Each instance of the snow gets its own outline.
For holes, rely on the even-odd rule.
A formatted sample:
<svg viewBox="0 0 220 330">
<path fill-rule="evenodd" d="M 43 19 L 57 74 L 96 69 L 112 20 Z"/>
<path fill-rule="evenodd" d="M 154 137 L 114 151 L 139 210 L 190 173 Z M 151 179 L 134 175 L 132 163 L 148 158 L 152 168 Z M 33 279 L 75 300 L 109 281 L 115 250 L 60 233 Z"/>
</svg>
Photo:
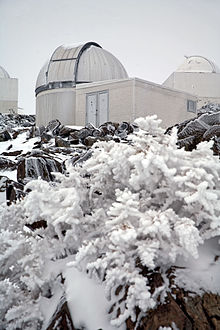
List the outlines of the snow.
<svg viewBox="0 0 220 330">
<path fill-rule="evenodd" d="M 220 272 L 220 251 L 219 244 L 220 236 L 207 240 L 203 244 L 199 246 L 198 251 L 198 258 L 191 257 L 186 260 L 181 259 L 177 260 L 176 266 L 185 267 L 185 269 L 177 269 L 175 273 L 176 275 L 176 284 L 190 291 L 194 292 L 201 293 L 209 291 L 213 293 L 217 293 L 220 294 L 219 276 Z"/>
<path fill-rule="evenodd" d="M 38 137 L 32 138 L 28 140 L 27 139 L 27 132 L 23 132 L 19 134 L 16 139 L 8 140 L 9 141 L 4 141 L 0 143 L 0 152 L 1 154 L 4 150 L 5 152 L 9 146 L 12 145 L 12 146 L 9 151 L 11 152 L 12 151 L 22 150 L 22 153 L 27 153 L 27 152 L 32 150 L 33 147 L 35 142 L 39 141 L 40 138 Z M 10 159 L 13 159 L 13 156 L 10 156 Z"/>
<path fill-rule="evenodd" d="M 168 279 L 152 294 L 148 277 L 140 273 L 140 265 L 153 271 L 154 267 L 160 267 L 165 279 L 167 270 L 172 266 L 182 267 L 175 270 L 175 281 L 177 285 L 198 294 L 207 291 L 219 293 L 220 254 L 218 242 L 220 233 L 220 207 L 218 201 L 220 197 L 220 183 L 219 178 L 220 168 L 219 157 L 213 157 L 210 143 L 204 142 L 194 151 L 190 153 L 176 147 L 176 135 L 164 135 L 158 125 L 160 121 L 153 117 L 137 120 L 141 130 L 130 136 L 130 143 L 99 142 L 92 149 L 92 156 L 80 166 L 67 166 L 68 175 L 57 173 L 58 181 L 53 183 L 40 180 L 30 181 L 25 188 L 31 190 L 23 200 L 0 212 L 0 238 L 1 242 L 0 261 L 0 276 L 7 277 L 8 283 L 0 280 L 0 307 L 6 315 L 5 322 L 35 322 L 40 325 L 42 313 L 44 318 L 43 327 L 45 330 L 62 296 L 66 297 L 75 328 L 85 327 L 89 330 L 105 329 L 103 330 L 125 329 L 125 321 L 130 317 L 132 321 L 138 322 L 136 311 L 138 306 L 143 316 L 149 309 L 154 308 L 170 289 Z M 26 133 L 21 133 L 16 140 L 7 141 L 0 144 L 4 150 L 12 144 L 10 151 L 17 150 L 30 151 L 38 138 L 31 139 L 26 142 Z M 47 227 L 28 231 L 26 225 L 42 220 L 47 221 Z M 9 176 L 15 178 L 16 171 L 4 171 Z M 116 304 L 111 314 L 107 313 L 115 302 Z M 52 293 L 52 298 L 46 298 L 48 291 Z M 61 272 L 65 280 L 64 285 L 61 281 Z M 121 287 L 121 291 L 117 296 L 116 291 Z M 120 307 L 120 315 L 116 314 Z M 172 330 L 176 329 L 172 323 Z"/>
<path fill-rule="evenodd" d="M 123 330 L 127 329 L 123 325 L 118 328 L 116 328 L 110 325 L 110 317 L 107 312 L 111 309 L 112 302 L 107 301 L 105 294 L 103 285 L 99 284 L 95 280 L 90 278 L 85 274 L 79 271 L 75 267 L 70 267 L 65 269 L 64 275 L 66 279 L 65 284 L 68 303 L 74 325 L 77 328 L 86 327 L 87 330 L 103 329 L 106 330 L 114 330 L 116 329 Z"/>
<path fill-rule="evenodd" d="M 52 317 L 63 294 L 63 290 L 59 287 L 54 293 L 52 297 L 50 299 L 43 297 L 40 298 L 40 302 L 39 303 L 40 307 L 40 311 L 44 317 L 44 322 L 41 330 L 46 330 L 50 320 Z"/>
</svg>

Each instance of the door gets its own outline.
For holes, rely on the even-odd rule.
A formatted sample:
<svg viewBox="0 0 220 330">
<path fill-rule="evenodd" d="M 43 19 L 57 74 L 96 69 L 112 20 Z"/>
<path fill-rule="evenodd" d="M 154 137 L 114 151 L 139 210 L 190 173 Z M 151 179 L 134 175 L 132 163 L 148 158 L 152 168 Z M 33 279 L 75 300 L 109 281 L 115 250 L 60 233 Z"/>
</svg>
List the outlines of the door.
<svg viewBox="0 0 220 330">
<path fill-rule="evenodd" d="M 92 93 L 94 94 L 88 94 L 87 97 L 87 103 L 86 108 L 87 106 L 86 113 L 86 123 L 90 123 L 94 125 L 95 127 L 97 124 L 97 97 L 96 93 Z"/>
<path fill-rule="evenodd" d="M 98 92 L 87 94 L 86 109 L 86 123 L 90 123 L 97 127 L 101 125 L 103 123 L 108 121 L 109 103 L 108 91 L 102 91 Z"/>
<path fill-rule="evenodd" d="M 108 121 L 108 91 L 102 91 L 104 92 L 99 92 L 98 97 L 99 102 L 98 103 L 98 125 L 100 125 Z"/>
</svg>

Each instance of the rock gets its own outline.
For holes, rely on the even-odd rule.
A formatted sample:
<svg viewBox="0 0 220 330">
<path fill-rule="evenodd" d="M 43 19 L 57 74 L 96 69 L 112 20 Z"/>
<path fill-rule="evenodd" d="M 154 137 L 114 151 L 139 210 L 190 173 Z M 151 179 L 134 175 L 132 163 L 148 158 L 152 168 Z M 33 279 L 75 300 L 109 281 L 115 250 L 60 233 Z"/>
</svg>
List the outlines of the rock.
<svg viewBox="0 0 220 330">
<path fill-rule="evenodd" d="M 50 132 L 54 135 L 58 135 L 59 134 L 59 130 L 61 125 L 60 121 L 57 119 L 50 121 L 46 127 L 45 130 L 46 132 Z"/>
<path fill-rule="evenodd" d="M 212 126 L 208 129 L 207 130 L 204 134 L 203 137 L 204 140 L 209 140 L 214 136 L 220 137 L 220 125 L 214 125 Z"/>
<path fill-rule="evenodd" d="M 45 228 L 43 229 L 47 228 L 47 222 L 44 220 L 38 220 L 40 221 L 36 221 L 30 224 L 30 223 L 26 224 L 26 226 L 32 230 L 33 231 L 34 231 L 38 229 Z"/>
<path fill-rule="evenodd" d="M 91 136 L 89 136 L 84 139 L 84 143 L 87 147 L 91 147 L 94 143 L 98 141 L 98 138 Z"/>
<path fill-rule="evenodd" d="M 7 176 L 0 176 L 0 192 L 2 192 L 6 191 L 6 188 L 8 180 L 9 180 Z"/>
<path fill-rule="evenodd" d="M 5 127 L 9 128 L 20 127 L 30 127 L 35 125 L 35 117 L 34 115 L 30 115 L 12 114 L 0 114 L 0 129 L 4 129 Z"/>
<path fill-rule="evenodd" d="M 160 305 L 155 309 L 149 311 L 147 316 L 142 320 L 141 325 L 141 326 L 137 328 L 140 330 L 149 330 L 158 329 L 161 327 L 171 327 L 172 330 L 172 323 L 175 323 L 176 327 L 180 330 L 186 329 L 189 330 L 194 329 L 191 321 L 185 314 L 170 294 L 168 292 L 168 300 L 166 304 Z M 133 330 L 135 329 L 130 320 L 126 321 L 127 326 L 127 330 Z"/>
<path fill-rule="evenodd" d="M 17 201 L 18 200 L 22 199 L 26 194 L 23 190 L 24 190 L 24 185 L 11 180 L 9 180 L 7 181 L 6 190 L 6 195 L 7 205 L 11 205 L 12 203 Z"/>
<path fill-rule="evenodd" d="M 119 125 L 118 123 L 108 122 L 106 122 L 99 126 L 99 130 L 101 131 L 101 135 L 103 136 L 108 135 L 114 135 L 115 132 Z"/>
<path fill-rule="evenodd" d="M 74 166 L 77 165 L 81 164 L 82 163 L 90 158 L 92 154 L 92 151 L 88 150 L 90 151 L 85 151 L 84 153 L 76 155 L 73 156 L 70 161 L 71 161 L 71 162 Z"/>
<path fill-rule="evenodd" d="M 79 141 L 79 131 L 72 131 L 69 136 L 69 139 L 78 139 Z"/>
<path fill-rule="evenodd" d="M 21 154 L 22 152 L 22 150 L 17 150 L 15 151 L 7 152 L 3 152 L 2 155 L 5 156 L 17 156 Z"/>
<path fill-rule="evenodd" d="M 62 126 L 59 131 L 59 136 L 61 136 L 63 138 L 67 137 L 71 134 L 69 133 L 73 133 L 77 130 L 64 126 Z"/>
<path fill-rule="evenodd" d="M 0 131 L 0 142 L 11 140 L 11 136 L 8 131 L 8 130 L 5 129 L 5 130 Z"/>
<path fill-rule="evenodd" d="M 95 130 L 96 128 L 93 124 L 89 123 L 84 127 L 87 129 L 91 130 Z"/>
<path fill-rule="evenodd" d="M 65 330 L 77 330 L 74 326 L 72 321 L 71 316 L 66 299 L 63 297 L 62 297 L 58 305 L 56 310 L 51 319 L 49 322 L 49 324 L 46 328 L 46 330 L 56 330 L 60 329 Z"/>
<path fill-rule="evenodd" d="M 15 164 L 17 163 L 13 161 L 3 157 L 0 157 L 0 169 L 3 170 L 13 170 L 15 169 L 17 164 Z"/>
<path fill-rule="evenodd" d="M 203 307 L 205 315 L 207 316 L 210 321 L 210 323 L 213 327 L 215 330 L 220 329 L 220 296 L 215 294 L 209 293 L 205 293 L 202 300 L 203 302 Z"/>
<path fill-rule="evenodd" d="M 65 140 L 60 137 L 55 136 L 55 147 L 59 147 L 68 148 L 70 147 L 70 142 Z"/>
<path fill-rule="evenodd" d="M 41 135 L 41 143 L 47 143 L 51 140 L 52 136 L 53 135 L 48 134 L 45 132 L 44 131 Z"/>
<path fill-rule="evenodd" d="M 62 165 L 57 161 L 52 158 L 46 157 L 42 155 L 40 157 L 32 156 L 26 158 L 20 161 L 18 165 L 17 172 L 17 178 L 18 182 L 22 182 L 23 183 L 28 181 L 31 179 L 36 179 L 40 177 L 44 180 L 49 181 L 53 181 L 54 178 L 52 172 L 62 172 Z"/>
<path fill-rule="evenodd" d="M 71 138 L 70 140 L 69 138 L 69 143 L 73 145 L 78 145 L 80 143 L 79 139 L 75 139 Z"/>
<path fill-rule="evenodd" d="M 87 136 L 91 136 L 92 134 L 92 130 L 85 128 L 81 129 L 78 131 L 78 137 L 79 139 L 84 140 Z"/>
</svg>

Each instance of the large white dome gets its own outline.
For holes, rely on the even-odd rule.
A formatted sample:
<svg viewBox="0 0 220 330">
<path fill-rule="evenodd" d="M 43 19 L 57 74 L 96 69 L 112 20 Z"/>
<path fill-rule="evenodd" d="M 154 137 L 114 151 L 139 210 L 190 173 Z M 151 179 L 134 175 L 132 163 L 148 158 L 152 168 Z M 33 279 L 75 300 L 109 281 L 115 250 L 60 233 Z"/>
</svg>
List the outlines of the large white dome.
<svg viewBox="0 0 220 330">
<path fill-rule="evenodd" d="M 92 42 L 87 43 L 79 46 L 68 46 L 70 47 L 62 46 L 58 47 L 54 52 L 51 57 L 42 68 L 38 76 L 36 84 L 36 95 L 42 90 L 54 88 L 69 87 L 74 87 L 76 84 L 116 79 L 123 79 L 128 78 L 126 70 L 117 58 L 96 43 Z"/>
<path fill-rule="evenodd" d="M 220 71 L 218 67 L 213 62 L 206 58 L 202 56 L 196 55 L 187 57 L 187 55 L 186 58 L 182 64 L 177 68 L 176 72 L 192 72 L 211 73 L 220 73 Z"/>
<path fill-rule="evenodd" d="M 8 73 L 4 68 L 0 66 L 0 78 L 10 78 L 9 74 Z"/>
</svg>

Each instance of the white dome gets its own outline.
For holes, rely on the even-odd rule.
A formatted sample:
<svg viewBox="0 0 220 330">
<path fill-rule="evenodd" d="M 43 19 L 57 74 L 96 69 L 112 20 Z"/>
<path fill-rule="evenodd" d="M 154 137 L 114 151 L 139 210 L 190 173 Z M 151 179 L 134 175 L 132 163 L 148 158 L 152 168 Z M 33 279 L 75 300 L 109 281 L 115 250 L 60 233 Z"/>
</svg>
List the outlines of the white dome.
<svg viewBox="0 0 220 330">
<path fill-rule="evenodd" d="M 10 78 L 9 74 L 8 73 L 4 68 L 0 66 L 0 78 Z"/>
<path fill-rule="evenodd" d="M 70 47 L 62 46 L 59 47 L 55 50 L 50 59 L 42 68 L 38 76 L 36 84 L 36 95 L 42 90 L 63 87 L 72 87 L 80 83 L 94 82 L 99 81 L 117 79 L 123 79 L 128 78 L 126 71 L 118 59 L 99 45 L 93 42 L 90 42 L 83 45 Z"/>
<path fill-rule="evenodd" d="M 176 71 L 177 72 L 191 72 L 210 73 L 220 73 L 220 71 L 219 69 L 213 62 L 206 58 L 202 56 L 199 56 L 196 55 L 192 56 L 186 57 L 185 61 L 180 65 Z"/>
</svg>

